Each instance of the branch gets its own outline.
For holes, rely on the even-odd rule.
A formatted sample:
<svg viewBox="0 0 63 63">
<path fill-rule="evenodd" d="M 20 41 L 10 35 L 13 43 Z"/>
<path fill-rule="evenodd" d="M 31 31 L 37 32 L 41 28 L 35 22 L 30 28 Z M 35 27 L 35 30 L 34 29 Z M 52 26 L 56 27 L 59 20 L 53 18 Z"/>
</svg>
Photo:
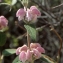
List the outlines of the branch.
<svg viewBox="0 0 63 63">
<path fill-rule="evenodd" d="M 61 4 L 51 8 L 52 9 L 58 8 L 62 6 L 63 6 L 63 3 Z"/>
<path fill-rule="evenodd" d="M 25 31 L 26 31 L 23 27 L 19 25 L 17 21 L 15 21 L 15 24 L 20 28 Z"/>
<path fill-rule="evenodd" d="M 62 43 L 63 41 L 61 37 L 54 28 L 55 27 L 49 26 L 51 27 L 51 31 L 52 31 L 56 34 L 60 41 L 60 46 L 57 57 L 57 63 L 59 63 L 60 55 L 62 47 Z"/>
</svg>

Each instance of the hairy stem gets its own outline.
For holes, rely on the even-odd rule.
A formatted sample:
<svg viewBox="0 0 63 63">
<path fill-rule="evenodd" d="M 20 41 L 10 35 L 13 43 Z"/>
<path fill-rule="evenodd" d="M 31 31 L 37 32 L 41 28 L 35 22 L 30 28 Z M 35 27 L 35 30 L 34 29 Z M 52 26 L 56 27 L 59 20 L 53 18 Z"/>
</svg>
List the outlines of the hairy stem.
<svg viewBox="0 0 63 63">
<path fill-rule="evenodd" d="M 30 37 L 28 33 L 28 30 L 27 33 L 27 42 L 29 49 L 30 47 Z"/>
</svg>

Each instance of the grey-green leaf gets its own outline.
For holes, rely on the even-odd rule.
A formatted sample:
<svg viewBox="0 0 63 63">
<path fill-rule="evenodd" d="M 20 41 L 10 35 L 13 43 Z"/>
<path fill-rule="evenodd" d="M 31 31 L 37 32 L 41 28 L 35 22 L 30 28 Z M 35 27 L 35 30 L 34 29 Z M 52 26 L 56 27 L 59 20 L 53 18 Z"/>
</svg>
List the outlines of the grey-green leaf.
<svg viewBox="0 0 63 63">
<path fill-rule="evenodd" d="M 5 56 L 8 56 L 13 54 L 16 53 L 16 49 L 7 49 L 3 50 L 2 54 Z"/>
<path fill-rule="evenodd" d="M 17 2 L 17 0 L 12 0 L 12 1 L 11 5 L 15 5 Z"/>
<path fill-rule="evenodd" d="M 12 63 L 21 63 L 19 60 L 19 59 L 18 55 L 13 61 Z"/>
<path fill-rule="evenodd" d="M 36 40 L 36 28 L 34 26 L 30 25 L 24 25 L 24 26 L 28 32 L 32 40 Z"/>
<path fill-rule="evenodd" d="M 57 62 L 48 56 L 43 54 L 42 53 L 42 57 L 41 60 L 46 62 L 47 63 L 57 63 Z"/>
<path fill-rule="evenodd" d="M 6 34 L 4 32 L 0 32 L 0 46 L 3 46 L 6 42 Z"/>
</svg>

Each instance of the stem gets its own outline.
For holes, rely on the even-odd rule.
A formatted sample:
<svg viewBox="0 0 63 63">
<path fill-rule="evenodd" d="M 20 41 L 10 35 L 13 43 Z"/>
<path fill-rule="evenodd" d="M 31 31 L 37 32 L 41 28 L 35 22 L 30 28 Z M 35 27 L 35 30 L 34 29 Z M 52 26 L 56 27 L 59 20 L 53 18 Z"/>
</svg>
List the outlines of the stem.
<svg viewBox="0 0 63 63">
<path fill-rule="evenodd" d="M 27 42 L 29 49 L 30 47 L 30 37 L 28 33 L 28 30 L 27 33 Z"/>
<path fill-rule="evenodd" d="M 17 26 L 25 31 L 26 31 L 24 28 L 19 25 L 17 21 L 15 21 L 15 23 Z"/>
<path fill-rule="evenodd" d="M 52 9 L 53 9 L 63 6 L 63 3 L 61 4 L 51 8 Z"/>
<path fill-rule="evenodd" d="M 57 59 L 57 63 L 59 63 L 60 55 L 62 47 L 62 38 L 61 37 L 54 28 L 55 27 L 51 27 L 51 30 L 56 34 L 60 41 L 60 47 L 58 51 Z"/>
<path fill-rule="evenodd" d="M 0 52 L 0 63 L 2 63 L 4 55 L 3 57 L 3 54 L 2 56 Z"/>
</svg>

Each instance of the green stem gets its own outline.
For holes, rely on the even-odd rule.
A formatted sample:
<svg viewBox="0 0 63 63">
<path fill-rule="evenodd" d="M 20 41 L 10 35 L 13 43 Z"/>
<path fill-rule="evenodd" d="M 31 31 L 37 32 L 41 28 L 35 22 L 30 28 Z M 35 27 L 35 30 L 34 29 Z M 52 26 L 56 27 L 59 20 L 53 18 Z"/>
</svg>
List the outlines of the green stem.
<svg viewBox="0 0 63 63">
<path fill-rule="evenodd" d="M 30 47 L 30 38 L 27 30 L 27 42 L 29 49 Z"/>
</svg>

